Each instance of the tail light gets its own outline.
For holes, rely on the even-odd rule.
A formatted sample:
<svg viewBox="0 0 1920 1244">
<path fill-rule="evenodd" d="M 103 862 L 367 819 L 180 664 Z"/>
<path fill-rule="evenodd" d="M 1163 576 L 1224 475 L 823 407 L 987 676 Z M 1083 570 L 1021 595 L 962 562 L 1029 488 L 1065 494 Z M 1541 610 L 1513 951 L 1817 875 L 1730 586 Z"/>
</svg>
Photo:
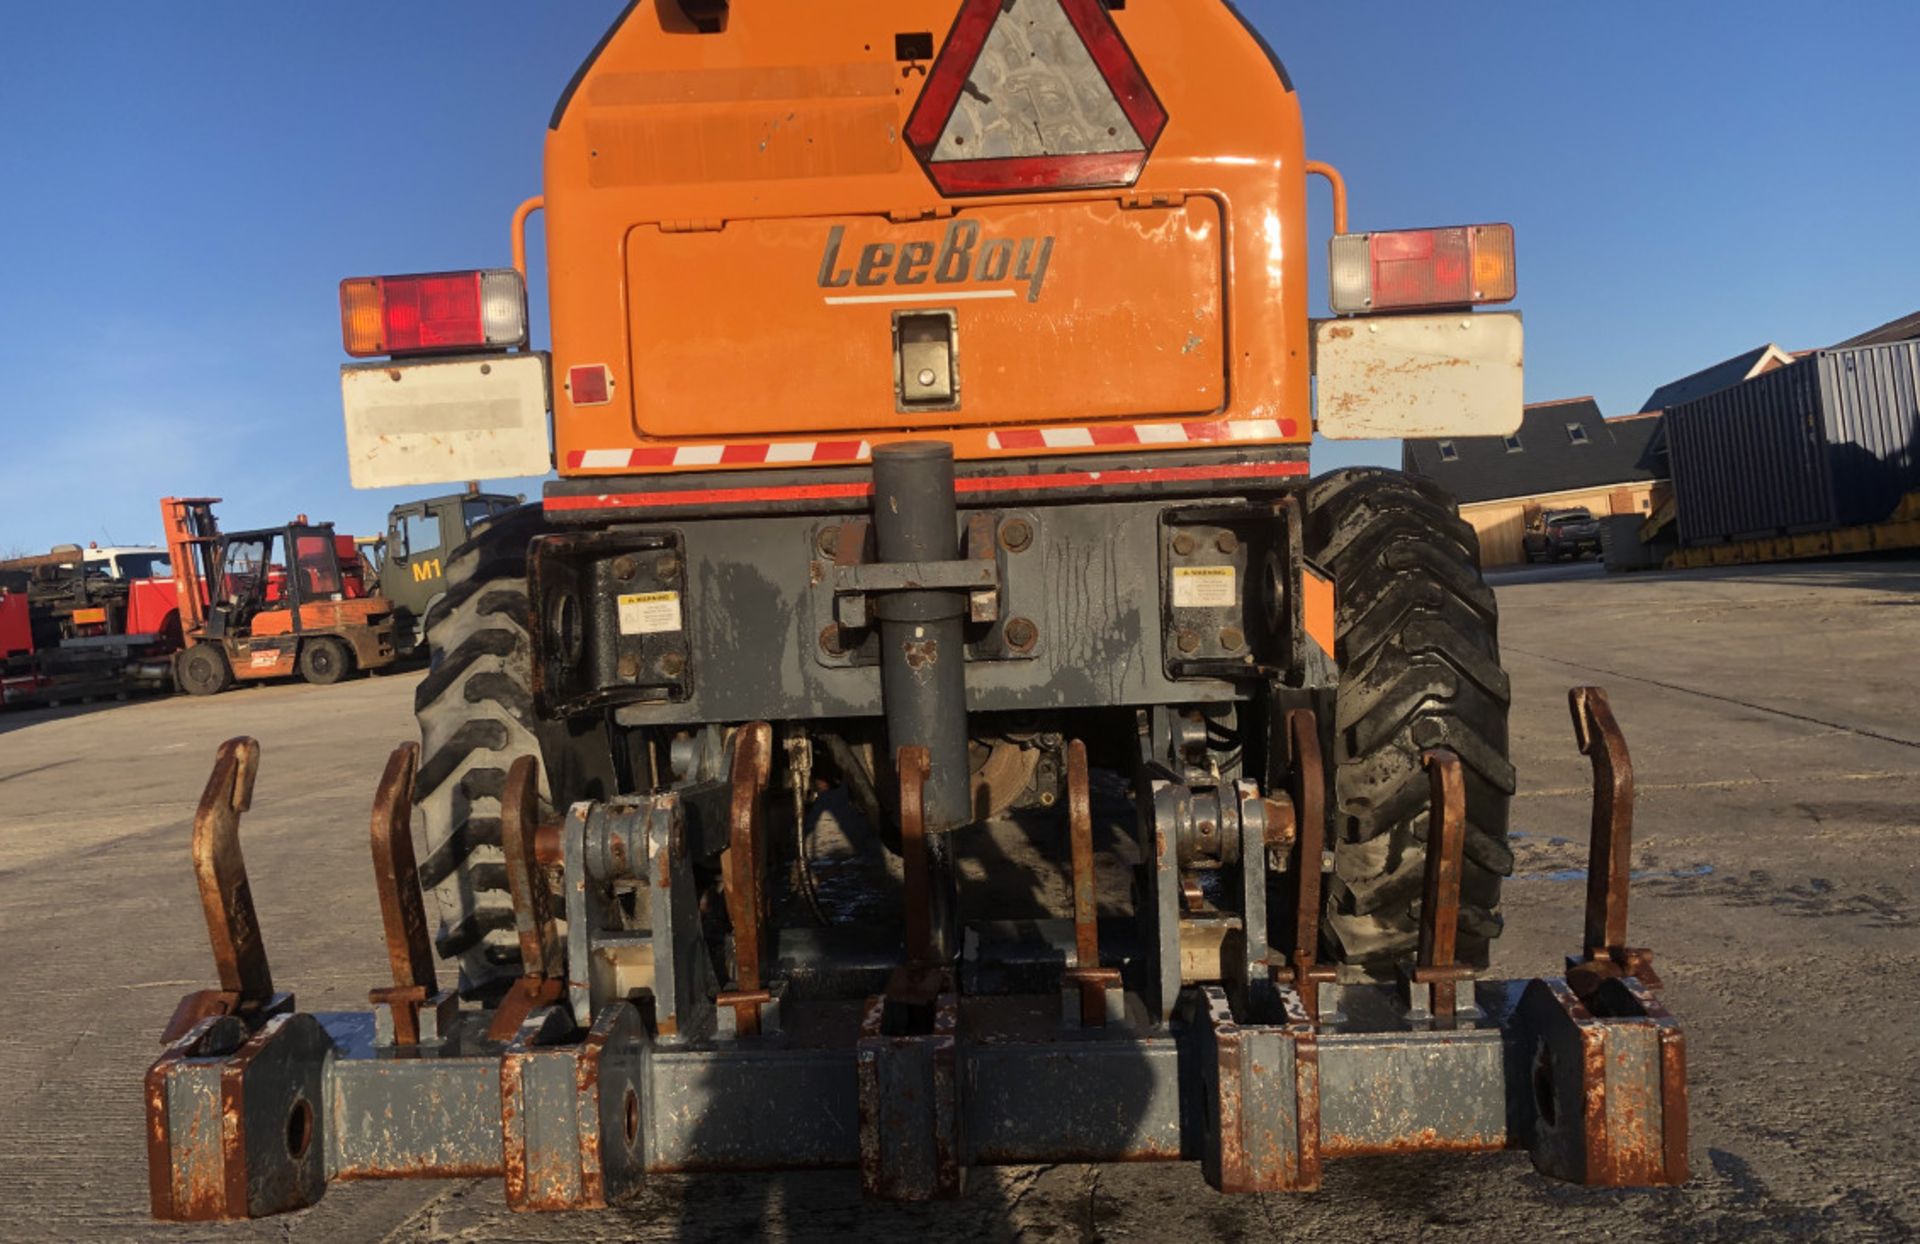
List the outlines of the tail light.
<svg viewBox="0 0 1920 1244">
<path fill-rule="evenodd" d="M 1499 224 L 1434 229 L 1335 235 L 1330 246 L 1330 300 L 1334 313 L 1342 315 L 1505 302 L 1517 296 L 1513 231 L 1511 225 Z"/>
<path fill-rule="evenodd" d="M 526 296 L 523 279 L 512 268 L 430 274 L 353 278 L 341 281 L 340 294 L 343 340 L 347 355 L 358 357 L 520 347 L 528 342 Z"/>
</svg>

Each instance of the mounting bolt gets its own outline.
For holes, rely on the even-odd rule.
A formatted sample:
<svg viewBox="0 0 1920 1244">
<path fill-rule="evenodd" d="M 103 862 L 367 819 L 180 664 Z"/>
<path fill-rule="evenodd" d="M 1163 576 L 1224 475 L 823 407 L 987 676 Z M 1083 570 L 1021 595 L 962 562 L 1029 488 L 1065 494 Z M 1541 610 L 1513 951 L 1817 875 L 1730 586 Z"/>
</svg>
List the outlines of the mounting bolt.
<svg viewBox="0 0 1920 1244">
<path fill-rule="evenodd" d="M 623 679 L 632 680 L 638 677 L 640 669 L 640 663 L 637 655 L 629 653 L 620 656 L 617 663 L 617 675 Z"/>
<path fill-rule="evenodd" d="M 1236 535 L 1230 531 L 1222 531 L 1214 542 L 1218 551 L 1224 554 L 1230 554 L 1236 551 L 1240 545 Z"/>
<path fill-rule="evenodd" d="M 612 565 L 612 571 L 615 577 L 621 580 L 632 580 L 637 572 L 637 565 L 634 559 L 630 556 L 623 555 L 615 559 Z"/>
<path fill-rule="evenodd" d="M 1017 553 L 1025 551 L 1032 543 L 1032 530 L 1030 524 L 1024 520 L 1016 518 L 1009 520 L 1001 526 L 1000 538 L 1002 545 L 1007 551 Z"/>
<path fill-rule="evenodd" d="M 661 656 L 656 663 L 657 667 L 663 676 L 672 679 L 677 679 L 685 669 L 685 657 L 680 652 L 670 651 Z"/>
<path fill-rule="evenodd" d="M 819 644 L 822 650 L 832 656 L 843 656 L 846 651 L 840 627 L 837 623 L 829 623 L 822 630 L 819 636 Z"/>
<path fill-rule="evenodd" d="M 1009 620 L 1004 629 L 1004 638 L 1011 649 L 1018 652 L 1025 652 L 1031 650 L 1037 642 L 1038 634 L 1036 625 L 1029 619 L 1022 617 L 1017 617 Z"/>
<path fill-rule="evenodd" d="M 1177 534 L 1173 541 L 1173 548 L 1176 554 L 1183 556 L 1191 555 L 1195 551 L 1196 543 L 1191 534 L 1183 531 Z"/>
<path fill-rule="evenodd" d="M 670 554 L 657 559 L 654 569 L 658 579 L 670 582 L 678 576 L 680 569 L 680 562 L 678 558 Z"/>
<path fill-rule="evenodd" d="M 1244 646 L 1245 640 L 1243 632 L 1237 628 L 1227 627 L 1220 630 L 1219 639 L 1222 648 L 1230 652 L 1235 651 Z"/>
<path fill-rule="evenodd" d="M 1189 654 L 1196 652 L 1200 644 L 1199 636 L 1191 630 L 1182 630 L 1177 634 L 1176 641 L 1177 646 L 1181 652 Z"/>
<path fill-rule="evenodd" d="M 820 556 L 831 559 L 837 558 L 840 530 L 839 526 L 831 526 L 821 530 L 816 537 L 816 549 Z"/>
</svg>

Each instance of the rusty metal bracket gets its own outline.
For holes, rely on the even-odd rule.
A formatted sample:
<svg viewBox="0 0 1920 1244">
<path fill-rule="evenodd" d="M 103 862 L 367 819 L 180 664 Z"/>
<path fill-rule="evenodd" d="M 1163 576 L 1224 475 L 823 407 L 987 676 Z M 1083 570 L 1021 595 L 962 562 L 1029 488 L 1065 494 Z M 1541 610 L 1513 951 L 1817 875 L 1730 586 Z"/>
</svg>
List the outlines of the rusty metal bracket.
<svg viewBox="0 0 1920 1244">
<path fill-rule="evenodd" d="M 973 590 L 969 596 L 969 622 L 989 624 L 998 621 L 1001 615 L 1002 587 L 998 573 L 999 542 L 997 534 L 999 527 L 998 517 L 991 512 L 979 511 L 968 515 L 963 552 L 967 559 L 983 566 L 991 564 L 994 568 L 994 587 Z"/>
<path fill-rule="evenodd" d="M 1632 760 L 1604 689 L 1583 685 L 1568 692 L 1578 750 L 1591 759 L 1593 771 L 1593 802 L 1582 952 L 1567 960 L 1568 981 L 1581 996 L 1589 996 L 1601 981 L 1619 976 L 1634 976 L 1651 991 L 1663 986 L 1654 968 L 1652 949 L 1626 945 L 1635 787 Z"/>
<path fill-rule="evenodd" d="M 897 752 L 906 962 L 894 970 L 883 993 L 866 1000 L 856 1048 L 859 1156 L 863 1187 L 869 1196 L 892 1200 L 922 1200 L 958 1197 L 963 1187 L 960 1086 L 957 1049 L 958 999 L 950 969 L 934 960 L 932 862 L 925 821 L 924 790 L 931 764 L 925 747 L 907 746 Z"/>
<path fill-rule="evenodd" d="M 924 790 L 930 771 L 930 754 L 927 748 L 915 746 L 900 748 L 896 761 L 899 778 L 899 809 L 903 866 L 903 894 L 905 947 L 908 964 L 923 966 L 931 963 L 933 959 L 930 858 L 926 834 Z"/>
<path fill-rule="evenodd" d="M 1434 1027 L 1449 1028 L 1455 1026 L 1459 985 L 1474 980 L 1474 968 L 1456 963 L 1456 948 L 1460 910 L 1460 889 L 1464 860 L 1465 820 L 1465 789 L 1461 762 L 1456 753 L 1441 747 L 1424 752 L 1423 763 L 1430 777 L 1430 805 L 1426 852 L 1426 870 L 1418 958 L 1409 980 L 1427 989 L 1426 1015 Z M 1410 1018 L 1423 1018 L 1416 1008 L 1410 1008 Z"/>
<path fill-rule="evenodd" d="M 251 1031 L 240 1015 L 208 1016 L 171 1044 L 147 1072 L 145 1080 L 150 1205 L 155 1218 L 168 1221 L 216 1221 L 255 1218 L 310 1206 L 325 1192 L 327 1147 L 324 1074 L 334 1047 L 318 1021 L 308 1014 L 275 1014 Z"/>
<path fill-rule="evenodd" d="M 886 994 L 870 998 L 864 1010 L 855 1055 L 857 1080 L 859 1156 L 863 1190 L 872 1198 L 908 1201 L 957 1198 L 964 1188 L 961 1086 L 957 1052 L 958 998 L 941 972 L 897 972 Z M 923 990 L 935 989 L 924 1012 L 918 1003 Z M 930 1023 L 913 1022 L 926 1013 Z M 903 1022 L 916 1030 L 900 1031 Z M 896 996 L 896 987 L 909 996 Z"/>
<path fill-rule="evenodd" d="M 1120 969 L 1101 967 L 1098 928 L 1097 891 L 1088 760 L 1084 743 L 1076 738 L 1068 743 L 1066 754 L 1066 777 L 1075 937 L 1075 965 L 1065 971 L 1063 1009 L 1070 1023 L 1076 1021 L 1082 1027 L 1095 1028 L 1120 1020 L 1125 1012 Z"/>
<path fill-rule="evenodd" d="M 562 947 L 552 909 L 552 898 L 540 858 L 539 846 L 544 829 L 539 813 L 539 761 L 530 755 L 517 758 L 510 766 L 501 794 L 501 842 L 524 972 L 498 1004 L 488 1030 L 489 1040 L 513 1041 L 526 1020 L 537 1011 L 558 1001 L 565 988 Z"/>
<path fill-rule="evenodd" d="M 439 990 L 411 832 L 411 812 L 419 752 L 418 744 L 408 743 L 394 749 L 377 788 L 370 820 L 370 845 L 393 986 L 370 989 L 369 1000 L 376 1005 L 376 1043 L 385 1045 L 410 1046 L 443 1041 L 459 1005 L 456 992 Z"/>
<path fill-rule="evenodd" d="M 1530 1035 L 1533 1114 L 1523 1137 L 1538 1171 L 1553 1177 L 1594 1186 L 1672 1186 L 1686 1182 L 1689 1104 L 1684 1033 L 1652 993 L 1661 986 L 1648 949 L 1626 946 L 1634 785 L 1631 757 L 1603 689 L 1584 685 L 1570 690 L 1569 701 L 1577 745 L 1592 760 L 1594 789 L 1582 954 L 1569 958 L 1567 980 L 1536 980 L 1527 987 L 1516 1015 L 1516 1029 Z"/>
<path fill-rule="evenodd" d="M 763 1031 L 763 1011 L 773 1006 L 774 998 L 764 985 L 762 965 L 770 912 L 766 883 L 766 795 L 771 773 L 772 727 L 764 721 L 742 726 L 734 735 L 729 780 L 728 847 L 720 854 L 726 903 L 733 934 L 735 980 L 716 1000 L 717 1006 L 732 1011 L 734 1035 L 757 1036 Z"/>
<path fill-rule="evenodd" d="M 1320 987 L 1337 979 L 1333 968 L 1317 964 L 1322 902 L 1321 889 L 1326 821 L 1325 774 L 1317 718 L 1311 710 L 1298 709 L 1287 712 L 1281 736 L 1285 743 L 1284 762 L 1289 768 L 1295 830 L 1290 870 L 1294 911 L 1294 934 L 1291 954 L 1279 973 L 1296 993 L 1310 1023 L 1320 1022 Z"/>
<path fill-rule="evenodd" d="M 1522 1138 L 1541 1174 L 1579 1184 L 1614 1187 L 1680 1185 L 1688 1179 L 1688 1097 L 1685 1038 L 1676 1021 L 1638 980 L 1624 977 L 1601 980 L 1584 999 L 1562 980 L 1534 980 L 1524 991 L 1516 1020 L 1528 1036 L 1533 1115 Z"/>
<path fill-rule="evenodd" d="M 574 1031 L 573 1019 L 566 1007 L 542 1008 L 529 1016 L 500 1060 L 502 1169 L 508 1206 L 519 1211 L 598 1209 L 627 1200 L 641 1189 L 645 1173 L 647 1041 L 643 1019 L 631 1003 L 621 1000 L 603 1007 L 583 1041 L 563 1043 Z"/>
<path fill-rule="evenodd" d="M 294 1010 L 294 995 L 275 991 L 238 836 L 241 816 L 249 809 L 259 762 L 259 742 L 249 737 L 239 737 L 223 742 L 195 813 L 190 850 L 220 987 L 188 994 L 180 1002 L 162 1035 L 163 1044 L 177 1042 L 205 1018 L 228 1015 L 238 1016 L 250 1031 L 258 1028 L 269 1016 Z"/>
<path fill-rule="evenodd" d="M 542 839 L 558 840 L 558 823 L 547 824 L 540 815 L 538 758 L 530 755 L 517 758 L 509 767 L 501 795 L 501 841 L 525 975 L 556 979 L 564 974 L 564 951 L 553 910 L 552 891 L 544 871 L 561 861 L 542 859 Z"/>
<path fill-rule="evenodd" d="M 1209 1184 L 1223 1192 L 1289 1192 L 1318 1190 L 1322 1180 L 1320 1074 L 1316 1026 L 1290 988 L 1276 991 L 1283 1022 L 1270 1025 L 1244 1025 L 1235 1020 L 1226 992 L 1214 986 L 1203 986 L 1197 999 L 1204 1043 L 1200 1066 L 1203 1112 L 1202 1171 Z"/>
</svg>

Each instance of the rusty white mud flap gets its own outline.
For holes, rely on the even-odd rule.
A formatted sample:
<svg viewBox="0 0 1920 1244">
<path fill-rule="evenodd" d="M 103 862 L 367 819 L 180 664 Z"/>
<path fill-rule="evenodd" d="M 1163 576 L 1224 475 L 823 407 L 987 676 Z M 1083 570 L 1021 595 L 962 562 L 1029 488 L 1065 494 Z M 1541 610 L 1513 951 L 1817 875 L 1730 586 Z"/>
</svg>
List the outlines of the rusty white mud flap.
<svg viewBox="0 0 1920 1244">
<path fill-rule="evenodd" d="M 1524 334 L 1520 314 L 1509 312 L 1354 316 L 1315 322 L 1314 359 L 1317 398 L 1315 431 L 1330 439 L 1503 436 L 1518 431 L 1523 415 Z"/>
<path fill-rule="evenodd" d="M 193 855 L 220 983 L 183 1000 L 146 1082 L 152 1212 L 168 1221 L 252 1218 L 312 1205 L 334 1179 L 500 1177 L 516 1210 L 599 1208 L 630 1198 L 653 1172 L 857 1167 L 869 1196 L 913 1200 L 959 1196 L 970 1165 L 1197 1159 L 1211 1185 L 1225 1192 L 1312 1191 L 1329 1159 L 1367 1155 L 1525 1149 L 1542 1175 L 1591 1186 L 1676 1185 L 1688 1178 L 1684 1036 L 1657 999 L 1651 952 L 1625 944 L 1632 766 L 1602 692 L 1572 693 L 1577 738 L 1593 762 L 1596 790 L 1585 936 L 1564 977 L 1484 981 L 1454 959 L 1465 826 L 1461 763 L 1450 751 L 1430 751 L 1431 826 L 1419 953 L 1396 984 L 1340 982 L 1318 961 L 1319 871 L 1325 806 L 1317 723 L 1306 711 L 1285 720 L 1288 788 L 1197 809 L 1193 792 L 1164 800 L 1170 819 L 1149 823 L 1144 935 L 1123 950 L 1096 917 L 1087 752 L 1075 742 L 1065 749 L 1074 915 L 1044 989 L 987 988 L 976 953 L 942 954 L 933 882 L 943 851 L 929 811 L 930 758 L 916 747 L 898 754 L 904 922 L 891 953 L 843 956 L 817 938 L 803 972 L 769 927 L 765 824 L 772 732 L 764 722 L 734 730 L 723 773 L 665 794 L 577 805 L 557 821 L 540 820 L 535 762 L 513 764 L 502 797 L 502 841 L 525 977 L 486 1007 L 439 987 L 409 825 L 417 748 L 396 750 L 375 797 L 370 836 L 393 982 L 371 989 L 372 1012 L 307 1015 L 273 985 L 237 839 L 259 755 L 251 739 L 224 744 L 194 822 Z M 1180 906 L 1174 837 L 1198 815 L 1212 818 L 1209 843 L 1237 837 L 1245 926 L 1299 949 L 1283 955 L 1242 929 L 1242 950 L 1182 969 L 1182 945 L 1154 920 Z M 693 864 L 725 886 L 734 949 L 717 965 L 702 942 Z M 645 887 L 645 907 L 612 911 L 612 886 Z M 1269 870 L 1292 877 L 1265 911 Z"/>
</svg>

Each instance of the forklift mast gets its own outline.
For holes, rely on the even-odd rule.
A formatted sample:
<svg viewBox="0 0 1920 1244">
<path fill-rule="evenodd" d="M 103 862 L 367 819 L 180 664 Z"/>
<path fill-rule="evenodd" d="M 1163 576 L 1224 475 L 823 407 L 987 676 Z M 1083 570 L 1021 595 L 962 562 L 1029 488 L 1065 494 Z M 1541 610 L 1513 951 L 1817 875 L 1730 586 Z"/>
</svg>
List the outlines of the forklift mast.
<svg viewBox="0 0 1920 1244">
<path fill-rule="evenodd" d="M 163 531 L 173 573 L 182 634 L 190 635 L 205 627 L 207 606 L 220 579 L 220 531 L 212 507 L 222 500 L 216 497 L 167 498 L 161 500 Z"/>
</svg>

